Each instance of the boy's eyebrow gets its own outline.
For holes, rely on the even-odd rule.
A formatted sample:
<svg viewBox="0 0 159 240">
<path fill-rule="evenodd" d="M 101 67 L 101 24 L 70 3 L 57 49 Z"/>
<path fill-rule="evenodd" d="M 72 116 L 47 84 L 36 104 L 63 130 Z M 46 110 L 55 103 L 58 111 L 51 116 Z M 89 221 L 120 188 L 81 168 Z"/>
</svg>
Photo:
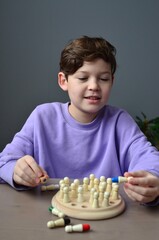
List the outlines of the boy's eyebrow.
<svg viewBox="0 0 159 240">
<path fill-rule="evenodd" d="M 111 71 L 103 71 L 105 72 L 101 72 L 98 74 L 111 74 Z M 89 71 L 86 71 L 81 70 L 77 71 L 77 73 L 89 73 Z"/>
</svg>

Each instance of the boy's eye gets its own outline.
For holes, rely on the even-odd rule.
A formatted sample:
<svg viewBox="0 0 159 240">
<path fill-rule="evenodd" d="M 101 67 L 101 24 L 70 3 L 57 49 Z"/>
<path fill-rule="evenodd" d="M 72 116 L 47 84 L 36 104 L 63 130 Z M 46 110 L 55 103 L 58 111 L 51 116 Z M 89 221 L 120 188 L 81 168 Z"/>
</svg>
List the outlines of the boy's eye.
<svg viewBox="0 0 159 240">
<path fill-rule="evenodd" d="M 107 78 L 100 78 L 101 81 L 109 81 L 111 79 Z"/>
<path fill-rule="evenodd" d="M 84 81 L 88 79 L 87 77 L 79 77 L 78 79 L 82 81 Z"/>
</svg>

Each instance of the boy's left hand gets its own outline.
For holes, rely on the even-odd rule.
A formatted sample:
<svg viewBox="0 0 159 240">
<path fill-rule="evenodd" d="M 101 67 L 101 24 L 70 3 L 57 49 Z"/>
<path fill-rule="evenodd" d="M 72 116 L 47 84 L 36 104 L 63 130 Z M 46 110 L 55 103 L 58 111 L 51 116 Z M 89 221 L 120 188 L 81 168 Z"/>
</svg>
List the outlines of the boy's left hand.
<svg viewBox="0 0 159 240">
<path fill-rule="evenodd" d="M 126 177 L 128 177 L 132 176 L 133 178 L 129 180 L 130 181 L 124 184 L 124 189 L 128 196 L 134 201 L 142 203 L 147 203 L 151 202 L 156 199 L 159 195 L 159 178 L 155 176 L 148 172 L 144 171 L 139 171 L 135 172 L 127 172 L 123 175 Z"/>
</svg>

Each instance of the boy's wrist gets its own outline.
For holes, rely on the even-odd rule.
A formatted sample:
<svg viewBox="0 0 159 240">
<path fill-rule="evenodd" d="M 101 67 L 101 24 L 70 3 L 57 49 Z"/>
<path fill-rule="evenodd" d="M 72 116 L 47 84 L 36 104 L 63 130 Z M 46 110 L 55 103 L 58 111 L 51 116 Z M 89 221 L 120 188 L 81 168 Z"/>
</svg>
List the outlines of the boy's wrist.
<svg viewBox="0 0 159 240">
<path fill-rule="evenodd" d="M 159 196 L 158 196 L 155 198 L 156 199 L 150 202 L 141 204 L 142 205 L 147 206 L 154 207 L 159 205 Z"/>
</svg>

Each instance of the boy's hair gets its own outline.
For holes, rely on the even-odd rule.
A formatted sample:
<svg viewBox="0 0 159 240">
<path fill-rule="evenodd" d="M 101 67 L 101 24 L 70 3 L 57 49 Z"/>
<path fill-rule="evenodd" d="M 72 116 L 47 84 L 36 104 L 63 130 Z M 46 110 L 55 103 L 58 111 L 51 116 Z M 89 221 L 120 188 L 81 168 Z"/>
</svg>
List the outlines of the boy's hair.
<svg viewBox="0 0 159 240">
<path fill-rule="evenodd" d="M 103 60 L 111 65 L 111 70 L 113 75 L 114 74 L 116 70 L 116 57 L 115 59 L 116 50 L 114 46 L 104 39 L 100 37 L 92 37 L 84 36 L 82 37 L 74 40 L 65 47 L 61 53 L 60 66 L 60 71 L 61 71 L 65 74 L 66 78 L 70 75 L 74 74 L 79 68 L 83 66 L 84 61 L 90 62 L 95 60 L 99 58 L 103 59 Z"/>
</svg>

